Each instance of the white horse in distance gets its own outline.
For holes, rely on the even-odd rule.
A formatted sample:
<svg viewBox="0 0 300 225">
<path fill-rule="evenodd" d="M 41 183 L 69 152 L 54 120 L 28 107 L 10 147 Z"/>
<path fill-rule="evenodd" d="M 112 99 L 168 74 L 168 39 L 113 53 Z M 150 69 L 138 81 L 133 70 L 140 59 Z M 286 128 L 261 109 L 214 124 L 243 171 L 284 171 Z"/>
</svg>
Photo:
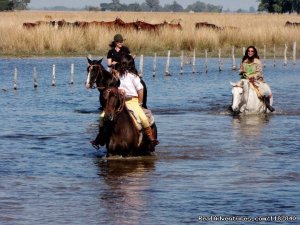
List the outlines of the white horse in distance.
<svg viewBox="0 0 300 225">
<path fill-rule="evenodd" d="M 232 102 L 231 109 L 234 115 L 241 114 L 239 113 L 246 114 L 256 114 L 267 113 L 271 111 L 266 107 L 266 106 L 265 102 L 259 98 L 256 92 L 248 80 L 244 79 L 243 79 L 235 83 L 231 82 L 230 83 L 232 86 Z M 272 94 L 270 93 L 270 104 L 272 107 L 273 99 Z M 266 83 L 263 85 L 267 85 Z"/>
</svg>

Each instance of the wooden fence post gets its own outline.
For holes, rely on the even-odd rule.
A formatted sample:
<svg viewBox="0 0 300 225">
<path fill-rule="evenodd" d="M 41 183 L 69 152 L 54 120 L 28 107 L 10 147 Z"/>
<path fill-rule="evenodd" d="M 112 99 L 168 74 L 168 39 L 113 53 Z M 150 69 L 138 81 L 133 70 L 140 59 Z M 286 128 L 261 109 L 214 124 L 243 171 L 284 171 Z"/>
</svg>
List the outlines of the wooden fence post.
<svg viewBox="0 0 300 225">
<path fill-rule="evenodd" d="M 17 88 L 17 83 L 18 71 L 16 67 L 14 69 L 14 77 L 13 82 L 14 84 L 13 87 L 15 91 Z"/>
<path fill-rule="evenodd" d="M 266 60 L 266 45 L 264 45 L 264 58 L 263 67 L 266 67 L 266 62 L 265 64 Z"/>
<path fill-rule="evenodd" d="M 273 55 L 274 53 L 273 58 L 273 67 L 277 66 L 276 65 L 276 47 L 274 43 L 273 50 Z"/>
<path fill-rule="evenodd" d="M 140 57 L 139 68 L 139 72 L 138 72 L 141 79 L 143 76 L 143 69 L 144 59 L 142 54 Z"/>
<path fill-rule="evenodd" d="M 193 73 L 196 73 L 196 51 L 194 48 L 193 55 L 192 68 Z"/>
<path fill-rule="evenodd" d="M 209 50 L 205 49 L 205 71 L 207 74 L 208 70 L 208 51 Z"/>
<path fill-rule="evenodd" d="M 236 47 L 232 46 L 232 70 L 236 70 L 237 69 L 236 66 L 235 52 L 235 48 Z"/>
<path fill-rule="evenodd" d="M 156 64 L 157 58 L 157 53 L 154 54 L 153 63 L 153 77 L 155 77 L 156 73 L 156 66 L 157 68 Z"/>
<path fill-rule="evenodd" d="M 287 44 L 285 44 L 284 55 L 284 66 L 287 66 L 287 48 L 288 50 Z"/>
<path fill-rule="evenodd" d="M 56 84 L 56 68 L 55 64 L 53 64 L 52 69 L 52 86 L 55 86 Z"/>
<path fill-rule="evenodd" d="M 219 72 L 223 71 L 222 70 L 222 65 L 221 52 L 221 48 L 219 48 L 218 56 L 219 58 Z"/>
<path fill-rule="evenodd" d="M 37 79 L 37 73 L 35 65 L 33 68 L 33 82 L 34 88 L 37 88 L 38 84 Z"/>
<path fill-rule="evenodd" d="M 293 64 L 296 65 L 296 47 L 297 49 L 296 44 L 296 42 L 297 41 L 293 42 Z"/>
<path fill-rule="evenodd" d="M 180 64 L 180 74 L 183 74 L 183 70 L 184 60 L 184 53 L 185 52 L 181 51 Z"/>
<path fill-rule="evenodd" d="M 170 75 L 169 67 L 170 65 L 170 50 L 168 50 L 168 54 L 167 58 L 166 67 L 165 75 L 168 76 Z"/>
<path fill-rule="evenodd" d="M 72 62 L 71 66 L 70 79 L 70 84 L 74 84 L 74 65 Z"/>
</svg>

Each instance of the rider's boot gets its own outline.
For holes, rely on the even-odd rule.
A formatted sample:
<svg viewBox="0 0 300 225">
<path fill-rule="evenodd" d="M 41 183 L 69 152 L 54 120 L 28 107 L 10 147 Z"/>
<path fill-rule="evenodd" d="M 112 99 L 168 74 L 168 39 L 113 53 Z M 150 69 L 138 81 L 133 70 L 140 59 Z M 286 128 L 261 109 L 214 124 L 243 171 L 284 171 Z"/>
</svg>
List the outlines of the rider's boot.
<svg viewBox="0 0 300 225">
<path fill-rule="evenodd" d="M 144 131 L 147 136 L 151 142 L 151 143 L 153 146 L 153 147 L 159 144 L 159 141 L 155 138 L 152 130 L 151 127 L 146 127 L 148 128 L 144 128 Z"/>
<path fill-rule="evenodd" d="M 99 145 L 104 146 L 105 144 L 105 138 L 104 129 L 105 128 L 101 127 L 99 128 L 99 132 L 95 140 L 94 140 L 90 142 L 93 146 L 94 148 L 99 149 Z"/>
<path fill-rule="evenodd" d="M 263 96 L 263 100 L 267 108 L 272 112 L 276 111 L 275 110 L 270 104 L 270 98 L 266 96 Z"/>
</svg>

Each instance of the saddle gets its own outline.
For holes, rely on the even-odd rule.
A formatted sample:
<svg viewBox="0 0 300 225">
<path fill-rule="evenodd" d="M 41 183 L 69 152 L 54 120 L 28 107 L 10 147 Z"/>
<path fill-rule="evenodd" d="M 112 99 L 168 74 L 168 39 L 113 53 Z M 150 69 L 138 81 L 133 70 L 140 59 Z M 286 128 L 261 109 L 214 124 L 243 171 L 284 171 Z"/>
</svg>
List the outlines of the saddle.
<svg viewBox="0 0 300 225">
<path fill-rule="evenodd" d="M 128 109 L 128 113 L 129 112 L 131 117 L 135 124 L 135 125 L 140 132 L 142 129 L 142 125 L 140 120 L 138 116 L 134 111 Z M 148 119 L 150 126 L 152 126 L 153 125 L 155 121 L 154 122 L 154 117 L 151 111 L 151 110 L 143 108 L 143 110 L 145 113 Z"/>
<path fill-rule="evenodd" d="M 262 94 L 261 93 L 257 84 L 256 83 L 261 81 L 257 81 L 254 79 L 249 79 L 250 87 L 255 91 L 257 95 L 260 100 L 261 101 L 266 105 L 267 109 L 268 109 L 272 112 L 276 110 L 271 106 L 270 101 L 270 100 L 269 96 L 265 96 Z"/>
<path fill-rule="evenodd" d="M 143 136 L 142 128 L 143 129 L 140 118 L 136 114 L 134 111 L 128 109 L 128 111 L 131 117 L 134 122 L 135 125 L 139 132 L 139 140 L 138 145 L 139 147 L 142 142 Z M 148 120 L 151 127 L 153 125 L 155 121 L 154 122 L 154 117 L 151 111 L 151 110 L 143 108 L 142 108 L 146 115 L 148 119 Z"/>
<path fill-rule="evenodd" d="M 263 97 L 264 96 L 260 93 L 258 85 L 255 83 L 260 81 L 256 81 L 255 79 L 250 79 L 252 78 L 248 79 L 250 84 L 250 86 L 256 93 L 259 99 L 262 99 Z"/>
</svg>

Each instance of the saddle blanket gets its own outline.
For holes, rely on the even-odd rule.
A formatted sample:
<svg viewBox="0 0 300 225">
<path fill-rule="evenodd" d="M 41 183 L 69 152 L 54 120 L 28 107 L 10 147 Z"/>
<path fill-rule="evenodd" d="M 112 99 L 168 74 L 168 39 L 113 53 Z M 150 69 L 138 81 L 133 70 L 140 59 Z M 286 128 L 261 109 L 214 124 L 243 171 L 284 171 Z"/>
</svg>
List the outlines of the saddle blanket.
<svg viewBox="0 0 300 225">
<path fill-rule="evenodd" d="M 135 123 L 135 124 L 139 131 L 142 130 L 142 125 L 140 119 L 136 113 L 134 111 L 130 110 L 128 110 L 132 118 Z M 154 117 L 151 111 L 151 110 L 143 108 L 143 110 L 145 113 L 148 119 L 150 126 L 152 126 L 153 125 L 155 121 L 154 122 Z"/>
</svg>

